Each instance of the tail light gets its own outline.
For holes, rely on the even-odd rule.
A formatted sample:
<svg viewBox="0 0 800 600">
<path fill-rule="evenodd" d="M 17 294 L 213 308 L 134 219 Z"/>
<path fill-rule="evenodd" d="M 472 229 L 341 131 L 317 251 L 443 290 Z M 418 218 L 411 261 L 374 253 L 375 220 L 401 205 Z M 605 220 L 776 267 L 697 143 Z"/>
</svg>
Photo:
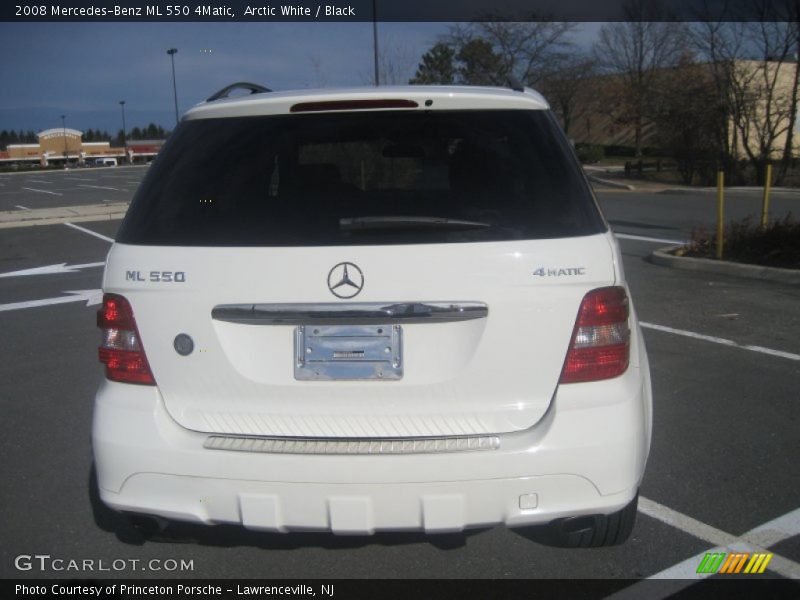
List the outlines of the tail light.
<svg viewBox="0 0 800 600">
<path fill-rule="evenodd" d="M 625 372 L 628 366 L 630 350 L 629 344 L 630 332 L 628 321 L 629 316 L 628 299 L 624 287 L 607 287 L 593 290 L 585 295 L 581 304 L 576 321 L 568 353 L 561 374 L 560 383 L 575 383 L 601 380 L 616 377 Z"/>
<path fill-rule="evenodd" d="M 99 359 L 106 367 L 106 377 L 113 381 L 151 385 L 155 385 L 155 381 L 151 372 L 138 331 L 130 304 L 124 297 L 114 294 L 104 294 L 103 303 L 97 314 L 97 323 L 102 332 L 102 342 L 99 348 Z"/>
</svg>

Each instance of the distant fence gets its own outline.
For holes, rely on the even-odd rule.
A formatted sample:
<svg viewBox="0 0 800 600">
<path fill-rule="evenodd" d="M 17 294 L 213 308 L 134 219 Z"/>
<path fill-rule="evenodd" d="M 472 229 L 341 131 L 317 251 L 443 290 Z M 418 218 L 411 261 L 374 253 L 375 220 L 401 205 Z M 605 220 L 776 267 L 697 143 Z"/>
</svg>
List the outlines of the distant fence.
<svg viewBox="0 0 800 600">
<path fill-rule="evenodd" d="M 651 171 L 660 172 L 663 170 L 676 170 L 678 167 L 677 162 L 658 159 L 653 161 L 643 161 L 645 160 L 629 161 L 625 161 L 625 174 L 627 178 L 634 174 L 642 175 L 646 171 Z"/>
</svg>

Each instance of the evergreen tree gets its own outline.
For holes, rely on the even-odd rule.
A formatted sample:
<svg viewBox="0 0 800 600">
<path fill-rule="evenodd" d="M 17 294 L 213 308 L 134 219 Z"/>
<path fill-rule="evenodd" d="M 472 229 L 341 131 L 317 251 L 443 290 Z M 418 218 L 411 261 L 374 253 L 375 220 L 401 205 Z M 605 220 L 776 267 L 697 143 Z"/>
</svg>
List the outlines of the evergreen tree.
<svg viewBox="0 0 800 600">
<path fill-rule="evenodd" d="M 454 62 L 455 56 L 455 50 L 446 44 L 439 42 L 422 56 L 422 61 L 418 66 L 416 73 L 409 83 L 414 84 L 441 84 L 443 85 L 455 83 L 456 67 Z"/>
<path fill-rule="evenodd" d="M 461 65 L 459 69 L 460 78 L 464 83 L 472 85 L 503 85 L 508 75 L 504 70 L 501 59 L 493 50 L 491 43 L 481 38 L 476 38 L 469 41 L 460 48 L 457 58 Z"/>
</svg>

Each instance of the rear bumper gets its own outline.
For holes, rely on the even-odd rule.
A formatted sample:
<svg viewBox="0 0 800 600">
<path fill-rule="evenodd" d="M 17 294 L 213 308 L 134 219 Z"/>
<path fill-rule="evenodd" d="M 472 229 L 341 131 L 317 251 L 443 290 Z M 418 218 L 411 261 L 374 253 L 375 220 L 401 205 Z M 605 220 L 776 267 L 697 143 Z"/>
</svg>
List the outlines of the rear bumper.
<svg viewBox="0 0 800 600">
<path fill-rule="evenodd" d="M 589 514 L 609 514 L 622 508 L 633 499 L 642 477 L 649 444 L 650 393 L 648 377 L 632 366 L 624 376 L 600 383 L 561 385 L 546 416 L 530 430 L 501 435 L 498 450 L 436 454 L 385 455 L 314 455 L 268 454 L 204 449 L 208 434 L 186 430 L 175 423 L 167 412 L 157 388 L 104 381 L 96 395 L 93 430 L 93 445 L 101 499 L 113 509 L 205 524 L 230 523 L 265 531 L 324 530 L 349 534 L 368 534 L 378 530 L 418 530 L 442 532 L 502 523 L 511 526 L 538 524 L 562 517 Z"/>
</svg>

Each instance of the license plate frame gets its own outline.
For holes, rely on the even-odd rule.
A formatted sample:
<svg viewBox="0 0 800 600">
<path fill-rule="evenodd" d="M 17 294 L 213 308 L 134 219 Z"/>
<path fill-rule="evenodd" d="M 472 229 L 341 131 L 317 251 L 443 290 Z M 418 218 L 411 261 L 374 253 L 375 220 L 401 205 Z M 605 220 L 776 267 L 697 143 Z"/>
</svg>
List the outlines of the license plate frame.
<svg viewBox="0 0 800 600">
<path fill-rule="evenodd" d="M 403 333 L 401 325 L 383 324 L 371 325 L 300 325 L 294 329 L 294 378 L 301 381 L 395 381 L 403 378 Z"/>
</svg>

